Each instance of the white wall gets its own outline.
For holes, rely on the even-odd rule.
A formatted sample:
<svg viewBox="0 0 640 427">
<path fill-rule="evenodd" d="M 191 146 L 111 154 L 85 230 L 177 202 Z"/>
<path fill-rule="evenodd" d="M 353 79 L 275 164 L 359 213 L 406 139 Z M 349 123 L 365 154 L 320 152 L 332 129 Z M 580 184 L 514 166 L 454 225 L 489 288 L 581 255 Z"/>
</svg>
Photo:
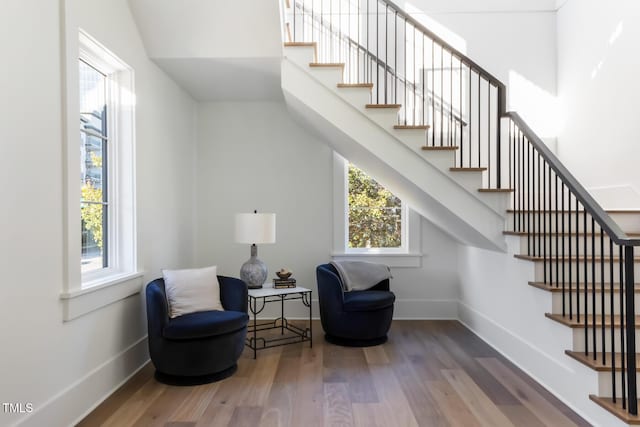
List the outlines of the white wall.
<svg viewBox="0 0 640 427">
<path fill-rule="evenodd" d="M 249 246 L 233 243 L 234 213 L 252 211 L 273 212 L 277 213 L 277 242 L 273 245 L 259 246 L 259 257 L 267 263 L 272 278 L 274 271 L 281 267 L 290 267 L 301 286 L 316 290 L 315 266 L 331 260 L 333 225 L 332 187 L 333 165 L 332 153 L 328 145 L 290 119 L 284 103 L 276 102 L 202 103 L 198 114 L 197 189 L 197 261 L 199 265 L 217 264 L 222 273 L 237 277 L 240 267 L 249 257 Z M 422 226 L 424 258 L 422 268 L 393 268 L 393 289 L 397 296 L 396 317 L 455 317 L 456 279 L 456 243 L 423 220 Z M 296 307 L 292 306 L 292 315 L 304 315 Z"/>
<path fill-rule="evenodd" d="M 558 36 L 558 92 L 564 125 L 558 139 L 558 147 L 560 158 L 587 188 L 599 187 L 592 193 L 607 208 L 640 208 L 640 177 L 637 172 L 637 161 L 640 157 L 640 123 L 637 119 L 638 99 L 640 92 L 640 57 L 636 54 L 640 40 L 640 29 L 637 24 L 640 19 L 640 3 L 635 0 L 568 0 L 557 13 Z"/>
<path fill-rule="evenodd" d="M 35 412 L 29 416 L 0 413 L 0 425 L 9 425 L 19 421 L 26 425 L 69 425 L 109 392 L 147 359 L 143 299 L 138 294 L 63 324 L 61 303 L 63 254 L 63 175 L 61 41 L 60 1 L 17 0 L 4 3 L 0 19 L 0 50 L 5 66 L 0 67 L 2 98 L 0 105 L 0 192 L 2 196 L 0 262 L 3 279 L 0 294 L 3 311 L 0 333 L 3 339 L 0 357 L 0 402 L 32 403 Z M 138 237 L 140 267 L 145 271 L 144 282 L 158 276 L 160 267 L 191 266 L 193 254 L 193 130 L 194 102 L 147 59 L 126 1 L 73 0 L 65 2 L 68 30 L 75 32 L 78 24 L 134 68 L 136 81 Z"/>
</svg>

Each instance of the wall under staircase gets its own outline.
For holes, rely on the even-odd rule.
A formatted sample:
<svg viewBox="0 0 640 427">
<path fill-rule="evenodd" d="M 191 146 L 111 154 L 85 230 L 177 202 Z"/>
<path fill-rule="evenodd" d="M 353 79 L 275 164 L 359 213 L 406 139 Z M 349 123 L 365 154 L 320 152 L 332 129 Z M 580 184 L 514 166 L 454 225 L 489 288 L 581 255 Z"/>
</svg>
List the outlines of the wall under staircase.
<svg viewBox="0 0 640 427">
<path fill-rule="evenodd" d="M 314 66 L 316 45 L 286 45 L 282 66 L 282 89 L 291 114 L 306 126 L 312 128 L 331 144 L 336 151 L 357 165 L 406 202 L 415 210 L 457 240 L 475 246 L 496 250 L 505 249 L 502 232 L 510 195 L 503 193 L 481 193 L 482 172 L 466 172 L 452 171 L 456 150 L 446 149 L 422 150 L 425 129 L 396 129 L 398 108 L 366 108 L 370 101 L 371 88 L 366 86 L 338 87 L 342 82 L 342 68 L 338 66 Z"/>
</svg>

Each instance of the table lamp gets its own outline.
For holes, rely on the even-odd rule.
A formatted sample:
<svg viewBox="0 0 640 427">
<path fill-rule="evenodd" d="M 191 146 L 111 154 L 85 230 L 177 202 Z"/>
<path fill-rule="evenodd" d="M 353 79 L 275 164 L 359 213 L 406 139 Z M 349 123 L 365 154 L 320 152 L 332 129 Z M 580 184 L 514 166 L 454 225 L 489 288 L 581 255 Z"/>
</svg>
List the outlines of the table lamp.
<svg viewBox="0 0 640 427">
<path fill-rule="evenodd" d="M 247 284 L 249 289 L 260 289 L 267 278 L 267 268 L 266 264 L 257 258 L 257 244 L 268 244 L 275 243 L 276 223 L 276 217 L 275 213 L 258 213 L 255 210 L 254 213 L 242 213 L 236 214 L 235 221 L 235 241 L 238 243 L 251 244 L 250 258 L 242 266 L 240 272 L 240 278 Z"/>
</svg>

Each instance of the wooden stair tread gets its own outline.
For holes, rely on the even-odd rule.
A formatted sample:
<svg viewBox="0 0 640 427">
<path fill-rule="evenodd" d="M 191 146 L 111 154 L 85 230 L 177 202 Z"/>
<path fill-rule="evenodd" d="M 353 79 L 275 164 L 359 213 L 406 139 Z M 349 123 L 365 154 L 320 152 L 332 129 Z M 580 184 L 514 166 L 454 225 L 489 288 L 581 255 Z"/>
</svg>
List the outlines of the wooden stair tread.
<svg viewBox="0 0 640 427">
<path fill-rule="evenodd" d="M 424 151 L 454 151 L 459 149 L 459 147 L 457 146 L 423 146 L 420 148 Z"/>
<path fill-rule="evenodd" d="M 342 88 L 367 88 L 371 89 L 375 86 L 374 85 L 373 83 L 339 83 L 338 82 L 337 87 Z"/>
<path fill-rule="evenodd" d="M 449 170 L 453 172 L 482 172 L 487 170 L 487 168 L 485 167 L 450 167 Z"/>
<path fill-rule="evenodd" d="M 586 317 L 589 328 L 593 323 L 594 319 L 594 315 L 590 314 L 585 315 L 583 314 L 580 315 L 580 321 L 577 320 L 577 315 L 574 314 L 571 320 L 568 315 L 562 316 L 563 314 L 545 313 L 545 316 L 550 319 L 560 323 L 571 328 L 584 328 L 585 318 Z M 621 324 L 620 315 L 613 315 L 613 326 L 618 328 Z M 610 327 L 612 324 L 612 317 L 609 315 L 604 315 L 604 323 L 605 327 Z M 596 327 L 601 327 L 603 319 L 601 315 L 595 315 L 595 323 Z M 640 315 L 635 315 L 635 325 L 640 327 Z"/>
<path fill-rule="evenodd" d="M 522 209 L 517 211 L 513 209 L 507 209 L 507 213 L 521 212 L 530 213 L 535 213 L 539 212 L 544 213 L 576 213 L 575 209 L 570 211 L 568 210 L 561 211 L 563 210 L 528 210 Z M 618 209 L 604 211 L 608 213 L 619 214 L 640 214 L 640 210 L 636 210 L 628 209 L 630 210 Z M 577 211 L 579 213 L 583 213 L 584 211 L 582 208 Z"/>
<path fill-rule="evenodd" d="M 325 68 L 342 68 L 346 65 L 343 63 L 321 63 L 313 62 L 308 64 L 310 67 Z"/>
<path fill-rule="evenodd" d="M 317 46 L 317 42 L 285 42 L 284 45 L 286 47 L 294 47 L 307 46 L 311 46 L 315 47 Z"/>
<path fill-rule="evenodd" d="M 565 256 L 557 256 L 558 261 L 583 262 L 599 262 L 603 261 L 607 263 L 612 260 L 616 262 L 620 261 L 620 257 L 616 256 L 613 257 L 607 256 L 602 257 L 598 255 L 599 256 L 578 256 L 580 257 L 572 256 L 571 257 Z M 545 258 L 540 256 L 535 256 L 515 254 L 514 256 L 515 258 L 534 262 L 541 262 L 545 261 Z M 546 259 L 555 262 L 556 260 L 556 255 L 548 255 Z M 634 262 L 640 262 L 640 256 L 634 256 Z"/>
<path fill-rule="evenodd" d="M 429 129 L 430 126 L 428 125 L 394 125 L 394 129 L 410 129 L 425 130 Z"/>
<path fill-rule="evenodd" d="M 477 190 L 483 193 L 507 193 L 514 192 L 514 189 L 493 188 L 492 188 L 481 188 Z"/>
<path fill-rule="evenodd" d="M 388 108 L 393 109 L 398 109 L 403 105 L 399 104 L 366 104 L 365 108 L 380 109 Z"/>
<path fill-rule="evenodd" d="M 565 353 L 572 358 L 598 372 L 611 372 L 613 367 L 610 353 L 605 353 L 605 364 L 602 363 L 603 357 L 602 352 L 596 353 L 596 361 L 592 352 L 588 356 L 582 351 L 576 351 L 566 350 Z M 622 371 L 623 353 L 615 353 L 614 357 L 615 359 L 615 371 Z M 636 372 L 640 372 L 640 354 L 636 353 Z M 626 368 L 626 358 L 625 360 L 625 370 Z"/>
<path fill-rule="evenodd" d="M 608 411 L 628 424 L 635 425 L 640 425 L 640 415 L 633 415 L 629 414 L 627 410 L 622 407 L 622 399 L 618 398 L 616 403 L 613 402 L 612 398 L 606 397 L 601 397 L 593 395 L 590 395 L 589 398 L 600 406 Z M 640 402 L 640 399 L 637 401 Z M 637 405 L 640 407 L 640 404 Z"/>
<path fill-rule="evenodd" d="M 525 231 L 503 231 L 503 235 L 525 236 L 529 234 L 536 237 L 541 234 L 547 236 L 560 236 L 564 233 L 553 232 L 546 232 L 542 233 L 538 232 L 532 232 L 528 233 Z M 608 238 L 608 235 L 606 234 L 595 232 L 597 233 L 587 232 L 574 232 L 568 233 L 568 232 L 563 234 L 566 236 L 598 236 L 603 235 Z M 630 237 L 640 237 L 640 233 L 624 233 Z"/>
<path fill-rule="evenodd" d="M 539 289 L 554 293 L 559 293 L 563 291 L 561 283 L 557 285 L 541 282 L 530 281 L 528 284 Z M 621 288 L 619 283 L 613 282 L 613 292 L 619 292 Z M 604 293 L 612 292 L 609 283 L 604 283 Z M 602 291 L 601 284 L 597 283 L 595 287 L 595 292 L 598 293 Z M 640 283 L 637 283 L 634 285 L 636 293 L 640 293 Z M 593 289 L 593 285 L 591 283 L 587 285 L 587 292 L 591 293 Z M 573 292 L 578 291 L 578 289 L 575 283 L 572 283 L 571 286 Z M 584 284 L 581 284 L 579 289 L 580 292 L 584 292 Z M 569 290 L 568 289 L 568 283 L 565 284 L 565 291 Z"/>
</svg>

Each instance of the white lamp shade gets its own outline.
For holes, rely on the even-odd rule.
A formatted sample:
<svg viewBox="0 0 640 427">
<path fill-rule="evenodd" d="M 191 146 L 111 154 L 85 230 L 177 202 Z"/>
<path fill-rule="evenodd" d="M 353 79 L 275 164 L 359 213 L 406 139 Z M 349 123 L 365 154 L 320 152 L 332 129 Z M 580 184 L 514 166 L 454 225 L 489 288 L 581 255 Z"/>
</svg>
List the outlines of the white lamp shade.
<svg viewBox="0 0 640 427">
<path fill-rule="evenodd" d="M 276 231 L 276 217 L 275 213 L 238 213 L 235 218 L 235 240 L 237 243 L 254 244 L 260 244 L 275 243 Z"/>
</svg>

